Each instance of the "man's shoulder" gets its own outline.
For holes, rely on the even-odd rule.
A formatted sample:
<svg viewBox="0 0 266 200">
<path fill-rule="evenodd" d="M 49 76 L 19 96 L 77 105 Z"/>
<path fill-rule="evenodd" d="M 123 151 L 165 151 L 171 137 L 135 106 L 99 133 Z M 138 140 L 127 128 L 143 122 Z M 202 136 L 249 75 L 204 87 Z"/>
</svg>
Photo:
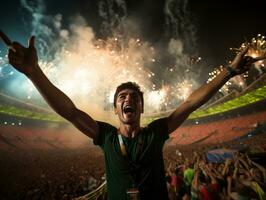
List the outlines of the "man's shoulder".
<svg viewBox="0 0 266 200">
<path fill-rule="evenodd" d="M 145 130 L 158 138 L 159 138 L 160 141 L 164 141 L 169 138 L 169 134 L 167 122 L 167 118 L 160 118 L 153 121 L 144 128 Z"/>
<path fill-rule="evenodd" d="M 99 130 L 103 129 L 112 130 L 117 130 L 117 128 L 109 123 L 101 121 L 96 121 L 99 127 Z"/>
<path fill-rule="evenodd" d="M 99 129 L 99 132 L 98 137 L 94 139 L 94 144 L 98 145 L 102 145 L 106 139 L 110 138 L 110 136 L 116 134 L 117 132 L 117 128 L 110 124 L 105 122 L 100 121 L 96 121 L 98 125 Z"/>
<path fill-rule="evenodd" d="M 157 119 L 153 121 L 146 126 L 148 128 L 157 129 L 161 130 L 159 129 L 164 129 L 168 128 L 167 125 L 167 118 L 161 118 Z"/>
</svg>

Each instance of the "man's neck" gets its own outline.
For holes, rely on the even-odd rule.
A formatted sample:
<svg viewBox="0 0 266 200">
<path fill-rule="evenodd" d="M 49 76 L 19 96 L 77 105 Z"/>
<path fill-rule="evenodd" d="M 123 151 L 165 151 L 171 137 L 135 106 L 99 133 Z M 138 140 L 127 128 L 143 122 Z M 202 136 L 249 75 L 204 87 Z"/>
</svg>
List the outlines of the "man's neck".
<svg viewBox="0 0 266 200">
<path fill-rule="evenodd" d="M 120 126 L 118 130 L 119 130 L 120 134 L 126 137 L 130 138 L 134 138 L 138 133 L 140 129 L 140 125 L 136 125 L 124 124 L 120 124 Z"/>
</svg>

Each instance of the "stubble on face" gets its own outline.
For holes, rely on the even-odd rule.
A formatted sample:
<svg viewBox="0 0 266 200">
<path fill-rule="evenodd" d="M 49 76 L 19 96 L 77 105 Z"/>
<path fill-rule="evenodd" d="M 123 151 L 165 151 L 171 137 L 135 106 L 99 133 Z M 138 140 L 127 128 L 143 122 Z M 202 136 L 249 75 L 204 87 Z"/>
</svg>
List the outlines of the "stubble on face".
<svg viewBox="0 0 266 200">
<path fill-rule="evenodd" d="M 140 115 L 142 111 L 142 105 L 141 100 L 139 95 L 135 90 L 129 89 L 123 89 L 117 96 L 115 112 L 118 116 L 121 123 L 122 122 L 124 124 L 139 123 L 140 119 Z"/>
</svg>

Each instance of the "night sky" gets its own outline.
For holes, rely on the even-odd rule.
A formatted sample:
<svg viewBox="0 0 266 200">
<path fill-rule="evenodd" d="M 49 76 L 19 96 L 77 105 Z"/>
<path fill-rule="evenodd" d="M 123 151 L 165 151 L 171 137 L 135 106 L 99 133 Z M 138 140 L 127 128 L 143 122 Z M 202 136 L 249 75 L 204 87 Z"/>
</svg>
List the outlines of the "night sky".
<svg viewBox="0 0 266 200">
<path fill-rule="evenodd" d="M 234 1 L 226 0 L 220 1 L 204 0 L 202 1 L 189 1 L 189 9 L 193 17 L 197 32 L 199 47 L 203 49 L 203 53 L 207 55 L 211 54 L 213 47 L 219 47 L 221 43 L 221 48 L 242 42 L 244 37 L 250 38 L 258 33 L 265 33 L 266 29 L 266 22 L 265 1 L 261 0 L 245 1 Z M 128 15 L 138 18 L 144 29 L 143 34 L 146 38 L 150 38 L 154 41 L 159 40 L 162 34 L 163 30 L 164 17 L 163 10 L 164 1 L 160 0 L 127 0 Z M 98 18 L 97 20 L 96 5 L 95 0 L 72 0 L 67 1 L 59 0 L 46 0 L 47 12 L 51 14 L 62 13 L 66 18 L 79 13 L 80 14 L 87 17 L 88 23 L 97 29 L 100 26 L 96 24 L 100 22 Z M 21 8 L 19 0 L 3 0 L 1 2 L 0 23 L 1 29 L 5 30 L 10 36 L 19 37 L 19 35 L 27 35 L 30 30 L 25 27 L 26 22 L 23 22 L 23 15 L 26 12 Z"/>
<path fill-rule="evenodd" d="M 197 30 L 196 35 L 200 54 L 204 57 L 211 57 L 217 59 L 223 58 L 229 47 L 237 45 L 242 42 L 244 38 L 250 38 L 256 36 L 257 33 L 265 34 L 266 30 L 266 22 L 265 1 L 261 0 L 245 1 L 217 0 L 219 1 L 207 0 L 201 1 L 189 1 L 189 9 L 193 18 L 193 22 Z M 128 15 L 136 18 L 141 25 L 142 37 L 153 42 L 159 41 L 163 35 L 164 23 L 164 18 L 163 9 L 164 1 L 160 0 L 127 0 Z M 13 38 L 23 41 L 30 33 L 30 28 L 25 21 L 25 10 L 21 8 L 19 0 L 2 0 L 0 10 L 0 27 Z M 97 31 L 99 27 L 100 20 L 97 16 L 96 0 L 72 0 L 67 1 L 59 0 L 48 0 L 46 1 L 47 13 L 52 14 L 61 13 L 67 19 L 73 15 L 78 14 L 85 16 L 89 24 Z"/>
<path fill-rule="evenodd" d="M 181 37 L 192 40 L 186 42 L 188 53 L 195 54 L 202 57 L 207 67 L 206 72 L 214 67 L 224 63 L 233 57 L 233 53 L 229 51 L 229 47 L 237 47 L 247 39 L 254 37 L 259 33 L 266 35 L 266 22 L 265 1 L 261 0 L 245 1 L 220 0 L 216 1 L 211 0 L 197 1 L 190 0 L 186 5 L 186 9 L 189 13 L 189 22 L 193 28 L 193 37 L 186 36 L 188 30 L 182 30 L 182 26 L 179 30 Z M 163 9 L 166 1 L 160 0 L 126 0 L 125 4 L 127 12 L 126 17 L 138 24 L 138 31 L 135 36 L 151 43 L 155 46 L 160 46 L 163 53 L 163 44 L 168 42 L 173 35 L 166 34 L 166 25 L 165 16 Z M 45 0 L 46 9 L 45 14 L 53 16 L 59 13 L 62 14 L 62 27 L 67 27 L 73 16 L 79 15 L 83 16 L 87 23 L 93 30 L 97 38 L 103 38 L 108 37 L 108 32 L 101 32 L 103 20 L 99 15 L 99 2 L 105 1 L 87 0 L 72 0 L 67 1 L 63 0 Z M 21 1 L 17 0 L 2 0 L 0 10 L 0 28 L 5 32 L 13 39 L 25 44 L 32 31 L 31 21 L 32 17 L 26 9 L 21 6 Z M 125 12 L 115 5 L 112 9 L 116 12 L 118 16 L 125 16 Z M 6 53 L 6 49 L 1 41 L 0 43 L 1 57 Z M 32 0 L 26 2 L 38 2 Z M 3 79 L 1 85 L 5 85 Z M 177 15 L 183 15 L 182 12 Z M 188 29 L 185 25 L 184 29 Z"/>
</svg>

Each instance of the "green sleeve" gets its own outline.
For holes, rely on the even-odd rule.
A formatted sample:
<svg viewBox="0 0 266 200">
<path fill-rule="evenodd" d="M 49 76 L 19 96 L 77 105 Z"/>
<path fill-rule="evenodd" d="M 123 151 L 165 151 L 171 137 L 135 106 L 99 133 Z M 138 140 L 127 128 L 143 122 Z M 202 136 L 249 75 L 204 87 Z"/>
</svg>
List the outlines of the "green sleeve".
<svg viewBox="0 0 266 200">
<path fill-rule="evenodd" d="M 149 129 L 153 129 L 152 130 L 163 142 L 167 140 L 169 137 L 167 121 L 167 118 L 162 118 L 158 119 L 150 123 L 148 126 Z"/>
<path fill-rule="evenodd" d="M 102 149 L 105 143 L 106 138 L 115 131 L 116 131 L 116 128 L 113 126 L 107 123 L 99 121 L 97 121 L 98 126 L 99 128 L 99 132 L 98 137 L 93 140 L 93 143 L 96 145 L 100 146 Z"/>
</svg>

